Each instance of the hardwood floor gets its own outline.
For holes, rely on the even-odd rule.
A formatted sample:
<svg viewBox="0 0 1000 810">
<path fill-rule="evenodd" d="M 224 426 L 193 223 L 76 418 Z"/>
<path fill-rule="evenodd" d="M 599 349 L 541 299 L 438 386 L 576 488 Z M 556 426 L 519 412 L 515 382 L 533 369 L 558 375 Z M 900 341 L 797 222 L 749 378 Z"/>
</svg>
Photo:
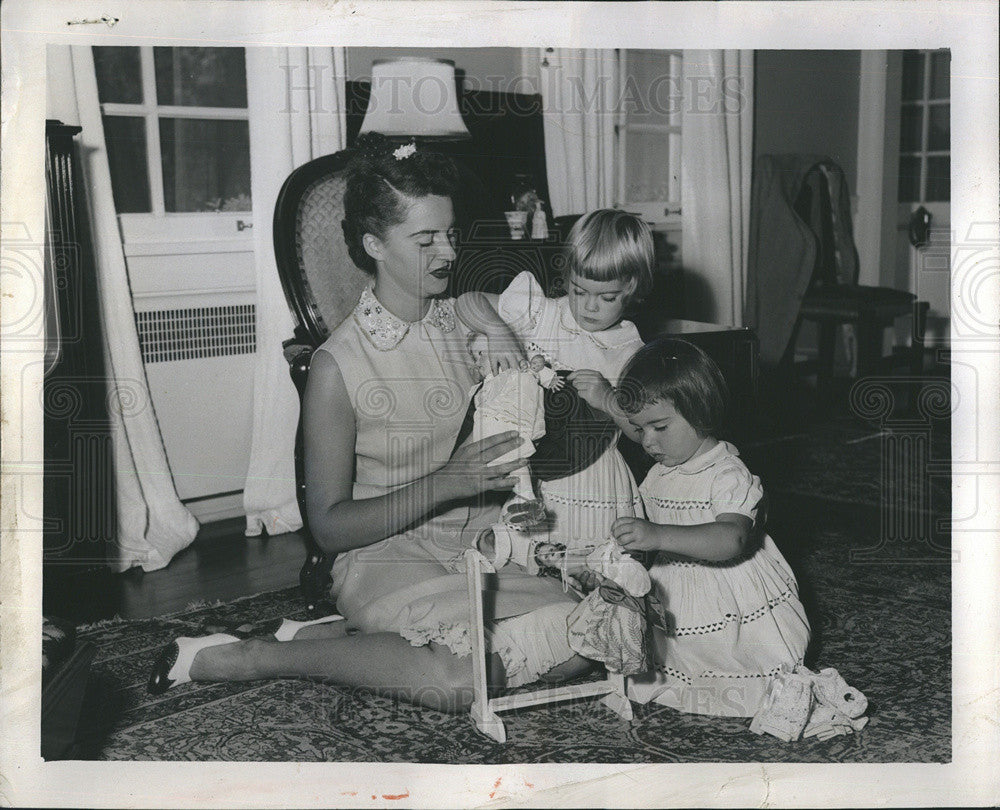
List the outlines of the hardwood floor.
<svg viewBox="0 0 1000 810">
<path fill-rule="evenodd" d="M 228 600 L 295 585 L 304 559 L 303 539 L 295 533 L 273 536 L 245 537 L 243 518 L 203 525 L 194 543 L 176 555 L 167 568 L 148 573 L 136 568 L 123 573 L 112 573 L 110 569 L 67 565 L 46 567 L 43 586 L 44 613 L 83 624 L 118 615 L 124 618 L 144 618 L 179 611 L 196 601 Z"/>
<path fill-rule="evenodd" d="M 304 559 L 303 539 L 295 533 L 273 536 L 245 537 L 243 533 L 245 522 L 243 518 L 204 525 L 194 543 L 175 557 L 167 568 L 145 574 L 138 568 L 123 574 L 119 599 L 119 615 L 128 618 L 141 618 L 179 611 L 194 601 L 228 600 L 297 584 L 299 570 Z"/>
</svg>

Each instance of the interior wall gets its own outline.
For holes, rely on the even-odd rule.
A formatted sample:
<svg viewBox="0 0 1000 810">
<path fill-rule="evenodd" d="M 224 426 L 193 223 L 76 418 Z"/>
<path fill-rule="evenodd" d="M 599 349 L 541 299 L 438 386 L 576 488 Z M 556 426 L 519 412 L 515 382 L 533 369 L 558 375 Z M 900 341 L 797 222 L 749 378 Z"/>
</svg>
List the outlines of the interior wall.
<svg viewBox="0 0 1000 810">
<path fill-rule="evenodd" d="M 852 193 L 856 193 L 860 60 L 860 51 L 757 51 L 755 69 L 755 97 L 754 154 L 783 153 L 806 153 L 827 155 L 842 166 Z"/>
<path fill-rule="evenodd" d="M 455 62 L 456 70 L 464 74 L 466 86 L 475 89 L 510 90 L 518 88 L 510 86 L 521 73 L 521 49 L 492 47 L 470 48 L 419 48 L 397 47 L 348 47 L 346 51 L 348 79 L 370 81 L 372 64 L 375 59 L 396 58 L 407 55 L 451 60 Z"/>
<path fill-rule="evenodd" d="M 800 153 L 823 155 L 832 159 L 842 167 L 851 194 L 853 210 L 857 191 L 859 94 L 861 51 L 788 50 L 784 51 L 762 50 L 755 53 L 754 157 L 764 154 Z M 798 353 L 806 357 L 815 353 L 817 342 L 815 324 L 804 322 L 796 344 Z"/>
</svg>

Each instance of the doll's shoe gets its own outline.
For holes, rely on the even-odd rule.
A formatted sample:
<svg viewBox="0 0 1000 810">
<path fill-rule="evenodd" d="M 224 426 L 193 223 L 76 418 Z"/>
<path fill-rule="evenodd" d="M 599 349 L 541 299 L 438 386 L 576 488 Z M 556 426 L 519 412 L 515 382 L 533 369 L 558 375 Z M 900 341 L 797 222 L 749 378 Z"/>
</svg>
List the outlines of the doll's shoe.
<svg viewBox="0 0 1000 810">
<path fill-rule="evenodd" d="M 173 686 L 191 681 L 190 668 L 197 653 L 204 648 L 240 641 L 237 637 L 222 633 L 197 638 L 179 637 L 161 650 L 153 666 L 147 685 L 147 690 L 150 694 L 159 695 L 164 693 Z"/>
<path fill-rule="evenodd" d="M 501 518 L 502 522 L 515 529 L 522 529 L 526 530 L 538 525 L 544 521 L 545 517 L 544 505 L 538 500 L 527 500 L 517 499 L 505 505 Z"/>
<path fill-rule="evenodd" d="M 818 701 L 850 719 L 856 719 L 865 714 L 868 702 L 866 696 L 858 690 L 848 685 L 835 668 L 825 668 L 813 677 L 813 685 Z"/>
<path fill-rule="evenodd" d="M 536 542 L 525 533 L 518 530 L 505 523 L 497 523 L 481 536 L 477 545 L 478 549 L 497 570 L 512 561 L 526 568 L 533 559 L 533 549 Z M 487 536 L 492 536 L 492 545 L 486 540 Z M 536 572 L 528 570 L 531 574 Z"/>
<path fill-rule="evenodd" d="M 335 614 L 329 616 L 307 621 L 298 621 L 285 618 L 282 623 L 273 635 L 276 640 L 283 642 L 293 640 L 298 632 L 303 628 L 307 626 L 326 624 L 344 620 L 343 616 Z"/>
</svg>

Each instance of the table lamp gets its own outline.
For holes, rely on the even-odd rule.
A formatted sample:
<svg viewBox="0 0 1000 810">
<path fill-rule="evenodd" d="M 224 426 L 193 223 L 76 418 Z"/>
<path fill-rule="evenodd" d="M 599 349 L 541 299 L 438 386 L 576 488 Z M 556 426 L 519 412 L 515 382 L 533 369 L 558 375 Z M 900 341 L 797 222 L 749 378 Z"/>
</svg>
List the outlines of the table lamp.
<svg viewBox="0 0 1000 810">
<path fill-rule="evenodd" d="M 449 60 L 408 56 L 394 59 L 378 59 L 373 62 L 370 99 L 359 133 L 379 132 L 391 138 L 405 139 L 414 138 L 424 141 L 464 140 L 472 138 L 459 111 L 456 83 L 455 64 Z"/>
</svg>

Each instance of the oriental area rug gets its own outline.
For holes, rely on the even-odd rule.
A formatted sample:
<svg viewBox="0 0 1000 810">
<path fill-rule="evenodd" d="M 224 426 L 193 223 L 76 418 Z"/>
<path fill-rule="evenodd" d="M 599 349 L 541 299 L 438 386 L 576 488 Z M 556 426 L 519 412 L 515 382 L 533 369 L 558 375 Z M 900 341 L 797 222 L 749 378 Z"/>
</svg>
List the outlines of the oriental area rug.
<svg viewBox="0 0 1000 810">
<path fill-rule="evenodd" d="M 658 705 L 636 706 L 633 721 L 622 721 L 593 698 L 504 713 L 508 741 L 501 745 L 479 733 L 468 716 L 443 714 L 366 692 L 304 679 L 218 684 L 188 683 L 155 698 L 144 691 L 149 668 L 159 648 L 176 636 L 236 630 L 245 635 L 263 635 L 274 630 L 282 617 L 305 618 L 297 588 L 265 593 L 222 604 L 193 605 L 181 613 L 144 620 L 111 620 L 80 629 L 77 637 L 98 647 L 82 722 L 87 729 L 81 748 L 84 757 L 106 760 L 343 761 L 478 764 L 518 763 L 827 762 L 948 762 L 951 756 L 951 687 L 950 554 L 940 549 L 920 560 L 913 549 L 890 549 L 880 528 L 879 507 L 861 498 L 845 501 L 850 476 L 828 474 L 836 497 L 826 500 L 795 487 L 779 488 L 771 503 L 769 531 L 796 572 L 814 636 L 807 663 L 815 669 L 832 666 L 869 698 L 869 724 L 858 734 L 788 743 L 749 732 L 749 720 L 686 715 Z"/>
</svg>

